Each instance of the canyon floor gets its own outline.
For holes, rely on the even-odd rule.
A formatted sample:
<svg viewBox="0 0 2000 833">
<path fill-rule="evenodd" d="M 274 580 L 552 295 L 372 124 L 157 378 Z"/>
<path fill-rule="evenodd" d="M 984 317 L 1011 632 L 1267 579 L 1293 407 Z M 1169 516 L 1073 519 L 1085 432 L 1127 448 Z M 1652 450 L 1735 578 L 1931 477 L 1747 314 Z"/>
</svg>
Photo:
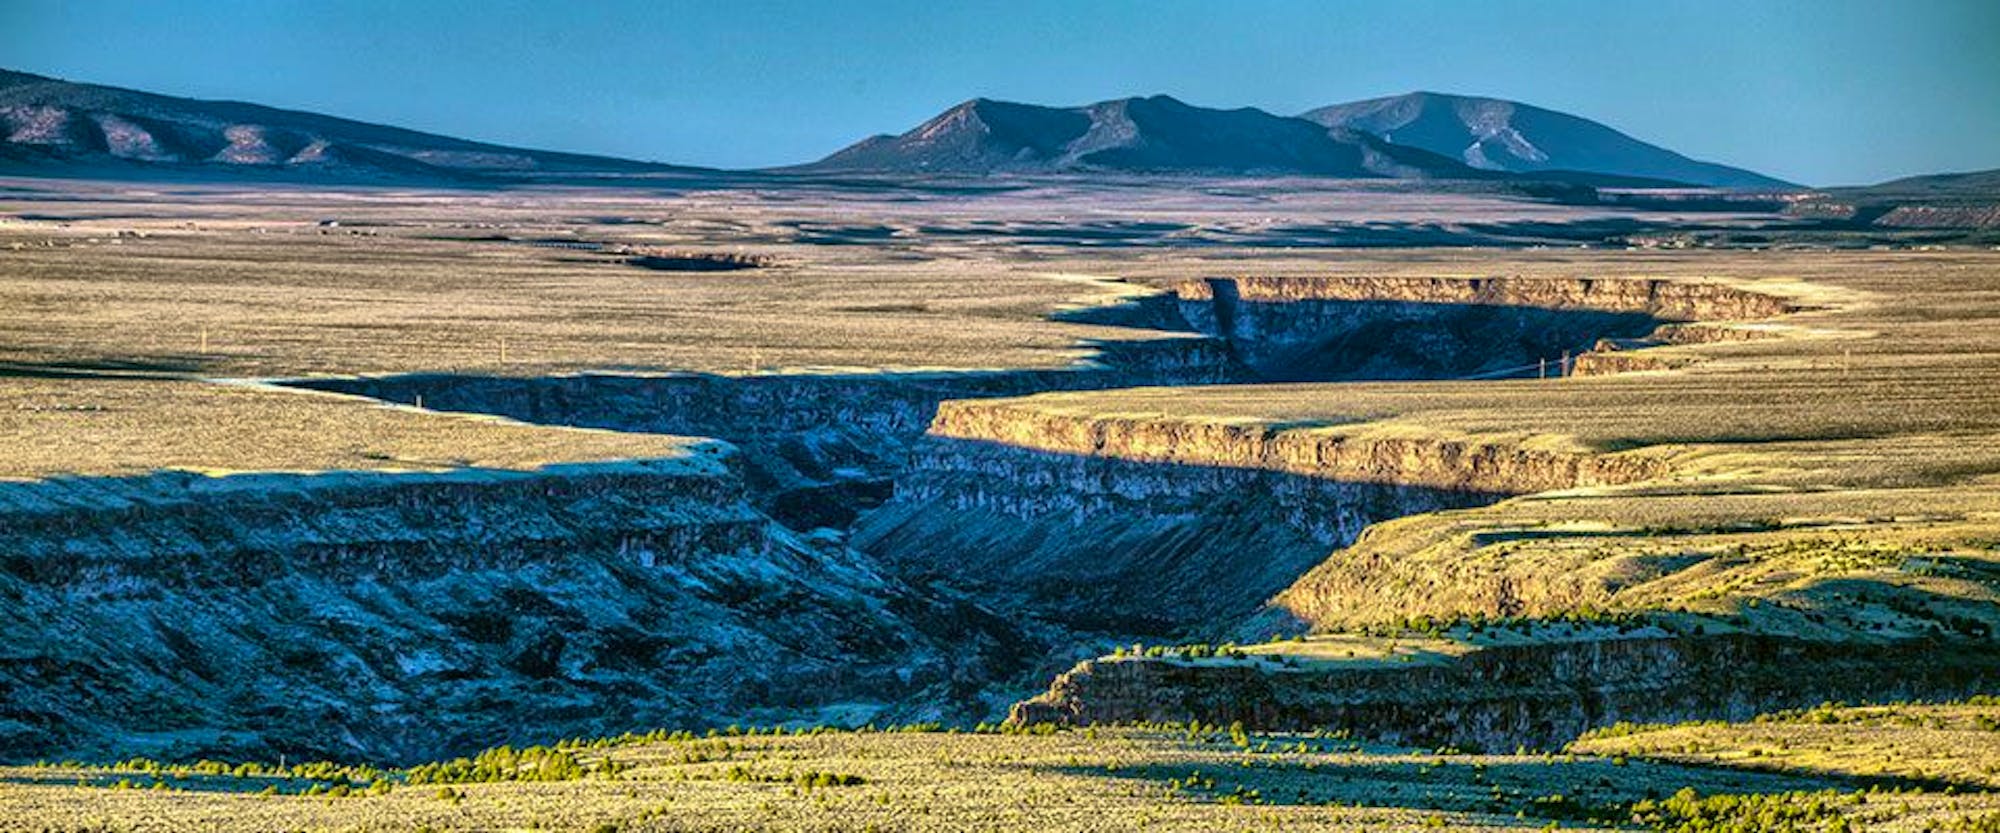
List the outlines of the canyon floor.
<svg viewBox="0 0 2000 833">
<path fill-rule="evenodd" d="M 1755 818 L 1767 829 L 1992 830 L 1994 693 L 2000 682 L 2000 252 L 1979 236 L 1848 228 L 1745 208 L 1568 204 L 1514 193 L 1305 181 L 649 182 L 446 191 L 7 179 L 0 189 L 0 761 L 0 819 L 22 829 L 904 829 L 1637 826 L 1670 829 Z M 580 742 L 438 785 L 421 765 L 491 747 Z"/>
</svg>

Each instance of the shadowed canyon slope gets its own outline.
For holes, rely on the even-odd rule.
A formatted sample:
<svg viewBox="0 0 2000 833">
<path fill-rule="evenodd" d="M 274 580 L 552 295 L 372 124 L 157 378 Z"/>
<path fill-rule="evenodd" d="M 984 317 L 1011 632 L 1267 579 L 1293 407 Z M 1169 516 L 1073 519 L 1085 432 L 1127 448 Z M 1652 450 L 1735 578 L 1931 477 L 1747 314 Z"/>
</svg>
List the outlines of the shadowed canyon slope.
<svg viewBox="0 0 2000 833">
<path fill-rule="evenodd" d="M 910 588 L 851 550 L 784 530 L 743 502 L 741 484 L 719 465 L 667 460 L 565 465 L 524 472 L 261 474 L 212 479 L 178 472 L 139 478 L 74 478 L 0 487 L 0 590 L 11 612 L 0 625 L 8 650 L 0 680 L 10 692 L 0 710 L 0 755 L 276 757 L 282 754 L 416 761 L 523 733 L 612 733 L 628 727 L 753 718 L 760 708 L 795 716 L 846 701 L 876 704 L 902 699 L 910 686 L 936 689 L 926 700 L 947 705 L 955 677 L 984 678 L 981 643 L 1016 650 L 1026 642 L 1012 627 L 965 604 Z"/>
</svg>

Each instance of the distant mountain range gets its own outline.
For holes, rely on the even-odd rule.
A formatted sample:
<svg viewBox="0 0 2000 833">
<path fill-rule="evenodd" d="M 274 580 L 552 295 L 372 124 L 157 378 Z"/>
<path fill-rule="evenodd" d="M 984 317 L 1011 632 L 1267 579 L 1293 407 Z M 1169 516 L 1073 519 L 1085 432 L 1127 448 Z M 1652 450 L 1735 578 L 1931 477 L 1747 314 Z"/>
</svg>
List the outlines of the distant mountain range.
<svg viewBox="0 0 2000 833">
<path fill-rule="evenodd" d="M 1507 100 L 1420 92 L 1328 106 L 1306 112 L 1300 117 L 1330 128 L 1365 132 L 1400 145 L 1419 148 L 1450 157 L 1477 169 L 1510 172 L 1575 171 L 1662 180 L 1711 187 L 1750 189 L 1791 189 L 1797 185 L 1743 169 L 1696 160 L 1637 139 L 1588 119 Z"/>
<path fill-rule="evenodd" d="M 1744 169 L 1694 160 L 1589 120 L 1512 101 L 1423 92 L 1322 107 L 1292 118 L 1250 108 L 1225 110 L 1194 106 L 1166 96 L 1117 99 L 1079 107 L 1050 107 L 978 98 L 958 105 L 905 133 L 871 137 L 807 165 L 730 176 L 800 175 L 1171 174 L 1560 182 L 1603 187 L 1693 186 L 1799 192 L 1798 186 Z M 712 177 L 726 172 L 616 158 L 512 147 L 243 102 L 190 99 L 0 69 L 0 172 L 76 176 L 187 176 L 329 181 L 485 182 L 551 178 L 673 174 Z M 1804 214 L 1866 217 L 1908 205 L 1992 206 L 2000 174 L 1985 172 L 1912 178 L 1863 189 L 1841 189 L 1791 196 Z"/>
<path fill-rule="evenodd" d="M 1223 110 L 1195 107 L 1166 96 L 1112 100 L 1080 107 L 1058 108 L 981 99 L 968 100 L 902 135 L 871 137 L 800 170 L 887 173 L 1037 173 L 1091 171 L 1297 175 L 1343 177 L 1478 178 L 1480 173 L 1463 163 L 1426 150 L 1392 144 L 1364 132 L 1326 127 L 1249 108 Z"/>
<path fill-rule="evenodd" d="M 1592 121 L 1514 102 L 1416 92 L 1409 95 L 1318 108 L 1298 117 L 1285 117 L 1250 108 L 1221 110 L 1192 106 L 1166 96 L 1121 99 L 1063 109 L 974 98 L 905 133 L 869 138 L 799 170 L 881 173 L 1035 173 L 1088 171 L 1301 175 L 1351 177 L 1506 179 L 1512 175 L 1604 185 L 1789 189 L 1797 186 L 1745 170 L 1692 160 Z"/>
<path fill-rule="evenodd" d="M 134 169 L 229 173 L 286 173 L 316 178 L 454 179 L 509 174 L 606 172 L 633 173 L 681 170 L 674 167 L 613 158 L 507 147 L 311 113 L 238 102 L 181 98 L 0 70 L 0 163 L 33 170 L 129 172 Z"/>
</svg>

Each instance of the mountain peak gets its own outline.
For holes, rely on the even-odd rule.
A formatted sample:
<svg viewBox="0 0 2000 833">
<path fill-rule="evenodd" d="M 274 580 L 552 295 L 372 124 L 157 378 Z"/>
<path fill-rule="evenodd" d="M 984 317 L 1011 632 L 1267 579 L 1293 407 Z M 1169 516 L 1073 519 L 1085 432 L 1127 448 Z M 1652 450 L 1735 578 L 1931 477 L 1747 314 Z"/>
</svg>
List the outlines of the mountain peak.
<svg viewBox="0 0 2000 833">
<path fill-rule="evenodd" d="M 0 68 L 0 160 L 35 170 L 53 166 L 130 170 L 133 165 L 159 170 L 317 178 L 458 179 L 485 175 L 672 170 L 668 167 L 626 160 L 501 146 L 317 114 L 231 101 L 198 100 L 101 85 L 79 83 Z"/>
<path fill-rule="evenodd" d="M 1166 94 L 1108 100 L 1082 106 L 1063 108 L 976 99 L 961 103 L 904 134 L 865 140 L 802 169 L 834 171 L 963 173 L 1099 171 L 1167 173 L 1312 175 L 1342 177 L 1451 177 L 1479 175 L 1465 166 L 1422 151 L 1386 147 L 1375 139 L 1249 108 L 1222 110 L 1192 105 Z"/>
<path fill-rule="evenodd" d="M 1425 91 L 1339 104 L 1308 111 L 1300 116 L 1331 128 L 1348 128 L 1374 134 L 1392 143 L 1419 148 L 1460 160 L 1474 168 L 1506 172 L 1571 171 L 1733 188 L 1782 188 L 1791 184 L 1752 171 L 1696 160 L 1642 141 L 1600 123 L 1572 115 L 1506 99 Z"/>
</svg>

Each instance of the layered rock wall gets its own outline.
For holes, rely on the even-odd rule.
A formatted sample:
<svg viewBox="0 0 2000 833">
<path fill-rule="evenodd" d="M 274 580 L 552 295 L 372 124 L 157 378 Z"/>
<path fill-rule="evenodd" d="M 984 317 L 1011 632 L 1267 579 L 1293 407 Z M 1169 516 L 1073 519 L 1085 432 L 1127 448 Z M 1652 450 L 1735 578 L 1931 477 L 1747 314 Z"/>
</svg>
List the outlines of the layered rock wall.
<svg viewBox="0 0 2000 833">
<path fill-rule="evenodd" d="M 377 377 L 297 379 L 287 385 L 352 394 L 438 410 L 497 414 L 532 423 L 722 438 L 733 442 L 840 427 L 881 435 L 913 436 L 926 430 L 940 401 L 1026 395 L 1050 390 L 1082 390 L 1148 384 L 1210 384 L 1232 380 L 1229 362 L 1216 343 L 1204 338 L 1170 338 L 1151 341 L 1102 343 L 1094 361 L 1074 368 L 1039 370 L 889 373 L 816 373 L 725 376 L 702 374 L 644 375 L 594 374 L 530 378 L 420 374 Z"/>
<path fill-rule="evenodd" d="M 1647 334 L 1666 321 L 1766 318 L 1791 309 L 1782 299 L 1723 285 L 1652 280 L 1522 277 L 1466 278 L 1354 277 L 1218 277 L 1180 282 L 1172 287 L 1180 315 L 1194 330 L 1224 339 L 1237 359 L 1267 379 L 1457 378 L 1490 375 L 1533 375 L 1532 368 L 1584 351 L 1600 338 L 1629 338 Z"/>
<path fill-rule="evenodd" d="M 738 377 L 697 374 L 655 375 L 586 374 L 536 378 L 442 375 L 306 379 L 289 382 L 294 386 L 359 395 L 437 410 L 497 414 L 532 423 L 723 438 L 742 449 L 738 464 L 757 507 L 796 529 L 844 528 L 858 513 L 883 502 L 903 468 L 908 448 L 932 422 L 940 402 L 1143 384 L 1218 383 L 1236 378 L 1238 371 L 1218 342 L 1197 336 L 1103 344 L 1093 362 L 1066 369 L 911 373 L 780 374 Z"/>
<path fill-rule="evenodd" d="M 1121 634 L 1151 634 L 1223 628 L 1251 612 L 1342 543 L 1379 518 L 1483 503 L 1495 496 L 1472 492 L 1376 483 L 1340 482 L 1269 470 L 1219 465 L 1192 465 L 1044 451 L 993 442 L 934 436 L 918 444 L 892 502 L 861 517 L 851 542 L 908 574 L 944 580 L 976 590 L 984 600 L 1079 629 Z"/>
<path fill-rule="evenodd" d="M 1273 730 L 1333 729 L 1400 744 L 1498 750 L 1521 746 L 1555 748 L 1587 730 L 1617 723 L 1749 718 L 1760 712 L 1844 700 L 1855 702 L 1964 696 L 2000 684 L 2000 650 L 1989 644 L 1910 643 L 1861 645 L 1745 635 L 1705 637 L 1626 638 L 1486 648 L 1450 661 L 1360 668 L 1310 661 L 1295 669 L 1264 661 L 1097 660 L 1081 664 L 1055 680 L 1048 692 L 1015 706 L 1009 718 L 1020 723 L 1241 722 L 1255 728 Z"/>
<path fill-rule="evenodd" d="M 1724 284 L 1628 278 L 1572 278 L 1512 276 L 1480 278 L 1331 276 L 1318 277 L 1253 276 L 1199 279 L 1176 283 L 1171 289 L 1186 304 L 1198 305 L 1216 300 L 1218 287 L 1242 303 L 1275 303 L 1326 301 L 1369 302 L 1404 302 L 1638 313 L 1670 321 L 1744 320 L 1771 317 L 1791 311 L 1792 305 L 1781 298 Z"/>
<path fill-rule="evenodd" d="M 1585 486 L 1629 483 L 1665 475 L 1668 469 L 1664 460 L 1642 454 L 1596 454 L 1525 448 L 1508 443 L 1437 437 L 1369 436 L 1300 427 L 1157 418 L 1062 413 L 1039 408 L 1031 401 L 945 402 L 931 428 L 932 437 L 984 441 L 1025 449 L 1135 461 L 1276 471 L 1335 481 L 1425 487 L 1489 494 L 1517 494 Z"/>
<path fill-rule="evenodd" d="M 12 575 L 54 585 L 112 578 L 195 582 L 228 577 L 233 568 L 246 576 L 301 571 L 347 580 L 416 578 L 452 570 L 513 568 L 576 551 L 617 551 L 649 566 L 680 561 L 702 554 L 767 548 L 768 520 L 746 505 L 742 485 L 719 462 L 727 448 L 710 444 L 714 459 L 694 463 L 678 460 L 563 465 L 537 471 L 485 470 L 395 473 L 255 474 L 218 477 L 176 471 L 131 478 L 68 478 L 0 484 L 0 563 Z"/>
<path fill-rule="evenodd" d="M 1040 409 L 1032 400 L 946 402 L 927 436 L 916 445 L 893 500 L 859 519 L 853 543 L 907 571 L 970 584 L 1021 609 L 1080 627 L 1125 634 L 1222 633 L 1372 524 L 1393 517 L 1484 504 L 1518 493 L 1646 480 L 1666 473 L 1664 461 L 1639 454 L 1593 455 L 1442 438 L 1384 437 L 1169 419 L 1068 414 Z"/>
</svg>

